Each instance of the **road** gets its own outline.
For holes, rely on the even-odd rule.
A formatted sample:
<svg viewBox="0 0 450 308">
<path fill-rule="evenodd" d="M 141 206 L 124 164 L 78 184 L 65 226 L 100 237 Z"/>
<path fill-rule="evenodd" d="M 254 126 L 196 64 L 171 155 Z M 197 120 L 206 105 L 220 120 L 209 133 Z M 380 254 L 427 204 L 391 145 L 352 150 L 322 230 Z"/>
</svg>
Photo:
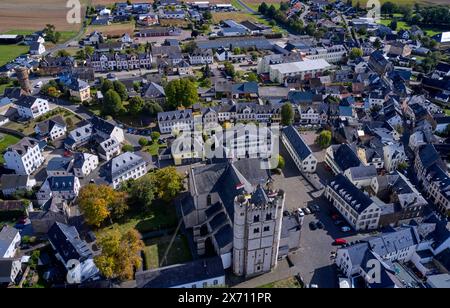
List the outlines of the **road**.
<svg viewBox="0 0 450 308">
<path fill-rule="evenodd" d="M 247 4 L 240 0 L 236 0 L 240 5 L 246 9 L 249 13 L 254 14 L 258 14 L 258 12 L 249 7 Z"/>
</svg>

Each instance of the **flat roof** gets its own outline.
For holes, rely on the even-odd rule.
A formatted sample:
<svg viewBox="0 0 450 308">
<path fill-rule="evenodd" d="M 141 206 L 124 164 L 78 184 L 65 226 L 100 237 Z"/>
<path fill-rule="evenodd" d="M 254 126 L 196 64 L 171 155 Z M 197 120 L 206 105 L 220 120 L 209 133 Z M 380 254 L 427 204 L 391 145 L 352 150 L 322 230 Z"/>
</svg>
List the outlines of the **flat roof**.
<svg viewBox="0 0 450 308">
<path fill-rule="evenodd" d="M 271 65 L 271 69 L 280 71 L 280 73 L 285 73 L 283 74 L 291 73 L 320 70 L 325 69 L 331 67 L 331 66 L 326 60 L 322 59 L 319 59 L 315 60 L 307 60 L 296 62 Z"/>
<path fill-rule="evenodd" d="M 0 39 L 15 39 L 19 37 L 19 35 L 5 34 L 0 34 Z"/>
</svg>

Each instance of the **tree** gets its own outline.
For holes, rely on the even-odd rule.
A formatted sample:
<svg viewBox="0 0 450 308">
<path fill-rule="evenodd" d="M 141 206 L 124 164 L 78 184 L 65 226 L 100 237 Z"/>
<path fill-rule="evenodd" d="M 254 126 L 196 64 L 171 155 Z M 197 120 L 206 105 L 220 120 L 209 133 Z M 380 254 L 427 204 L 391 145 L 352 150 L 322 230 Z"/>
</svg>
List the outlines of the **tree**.
<svg viewBox="0 0 450 308">
<path fill-rule="evenodd" d="M 85 218 L 86 222 L 90 225 L 98 227 L 108 218 L 121 218 L 128 207 L 127 206 L 125 201 L 126 195 L 124 192 L 115 191 L 112 187 L 105 185 L 88 184 L 81 189 L 78 196 L 78 204 Z"/>
<path fill-rule="evenodd" d="M 290 103 L 286 103 L 282 106 L 281 111 L 281 121 L 282 125 L 287 126 L 292 125 L 294 118 L 294 111 L 291 104 Z"/>
<path fill-rule="evenodd" d="M 330 146 L 332 137 L 331 132 L 332 131 L 327 130 L 323 130 L 317 137 L 315 141 L 315 143 L 321 147 L 322 149 L 326 148 Z"/>
<path fill-rule="evenodd" d="M 129 182 L 126 190 L 129 196 L 129 202 L 136 212 L 142 210 L 147 211 L 151 209 L 151 206 L 156 197 L 155 176 L 154 178 L 151 174 L 147 174 L 142 177 L 136 180 Z"/>
<path fill-rule="evenodd" d="M 226 74 L 232 78 L 235 78 L 236 74 L 234 66 L 231 62 L 228 61 L 224 63 L 224 69 Z"/>
<path fill-rule="evenodd" d="M 206 20 L 211 20 L 212 18 L 212 13 L 208 10 L 209 11 L 205 11 L 203 14 L 203 18 Z"/>
<path fill-rule="evenodd" d="M 143 147 L 147 146 L 149 142 L 148 139 L 147 139 L 143 137 L 139 138 L 138 142 L 141 147 Z"/>
<path fill-rule="evenodd" d="M 129 100 L 129 103 L 127 107 L 128 108 L 128 112 L 132 114 L 133 115 L 137 115 L 142 112 L 142 111 L 144 107 L 144 101 L 141 97 L 137 96 L 133 97 Z"/>
<path fill-rule="evenodd" d="M 68 57 L 72 55 L 67 51 L 65 50 L 59 50 L 58 52 L 57 50 L 56 56 L 59 57 Z"/>
<path fill-rule="evenodd" d="M 187 78 L 181 79 L 176 79 L 169 82 L 165 89 L 166 99 L 167 104 L 170 109 L 175 109 L 181 106 L 187 108 L 195 104 L 198 100 L 198 95 L 197 88 L 194 82 Z"/>
<path fill-rule="evenodd" d="M 163 109 L 158 103 L 154 102 L 148 102 L 144 107 L 145 110 L 148 114 L 153 116 L 158 114 L 159 112 L 163 112 Z"/>
<path fill-rule="evenodd" d="M 94 54 L 95 50 L 95 48 L 91 46 L 86 46 L 84 50 L 86 55 L 92 56 Z"/>
<path fill-rule="evenodd" d="M 120 113 L 123 109 L 123 104 L 121 98 L 117 92 L 111 89 L 107 91 L 104 97 L 103 102 L 103 111 L 105 114 L 112 115 L 116 115 Z"/>
<path fill-rule="evenodd" d="M 352 50 L 351 50 L 349 55 L 350 59 L 354 60 L 358 58 L 363 56 L 363 50 L 359 48 L 352 48 Z"/>
<path fill-rule="evenodd" d="M 264 2 L 260 4 L 258 8 L 258 12 L 263 15 L 266 15 L 268 10 L 268 5 Z"/>
<path fill-rule="evenodd" d="M 285 165 L 285 161 L 283 157 L 284 156 L 278 155 L 278 164 L 277 168 L 280 169 L 284 169 Z"/>
<path fill-rule="evenodd" d="M 112 81 L 108 79 L 104 79 L 101 84 L 101 91 L 104 96 L 109 90 L 114 89 L 114 86 Z"/>
<path fill-rule="evenodd" d="M 169 202 L 174 199 L 183 188 L 182 181 L 182 177 L 173 166 L 160 169 L 156 170 L 155 172 L 151 174 L 154 178 L 154 184 L 156 188 L 156 194 L 157 198 L 162 200 L 166 202 Z"/>
<path fill-rule="evenodd" d="M 258 82 L 258 76 L 253 72 L 249 72 L 251 73 L 248 73 L 247 81 L 252 82 Z"/>
<path fill-rule="evenodd" d="M 192 53 L 196 48 L 197 50 L 197 45 L 195 41 L 190 41 L 188 42 L 182 46 L 182 48 L 183 52 L 188 53 Z"/>
<path fill-rule="evenodd" d="M 380 39 L 378 37 L 373 44 L 374 48 L 378 50 L 379 49 L 382 47 L 382 43 Z"/>
<path fill-rule="evenodd" d="M 390 24 L 389 27 L 394 31 L 396 31 L 398 27 L 398 23 L 396 19 L 393 19 Z"/>
<path fill-rule="evenodd" d="M 159 140 L 160 136 L 160 133 L 156 131 L 153 131 L 151 134 L 151 138 L 154 143 L 156 141 Z"/>
<path fill-rule="evenodd" d="M 130 229 L 124 234 L 122 236 L 118 230 L 114 230 L 98 240 L 98 244 L 102 250 L 101 255 L 95 257 L 94 261 L 97 267 L 106 278 L 117 278 L 120 280 L 128 280 L 133 278 L 134 269 L 141 266 L 142 259 L 140 253 L 144 246 L 139 234 L 135 229 Z"/>
<path fill-rule="evenodd" d="M 134 147 L 133 146 L 129 144 L 125 144 L 122 148 L 122 151 L 125 152 L 132 152 L 134 151 Z"/>
<path fill-rule="evenodd" d="M 119 95 L 123 101 L 127 100 L 128 98 L 128 92 L 126 86 L 120 81 L 117 80 L 113 82 L 114 89 Z"/>
</svg>

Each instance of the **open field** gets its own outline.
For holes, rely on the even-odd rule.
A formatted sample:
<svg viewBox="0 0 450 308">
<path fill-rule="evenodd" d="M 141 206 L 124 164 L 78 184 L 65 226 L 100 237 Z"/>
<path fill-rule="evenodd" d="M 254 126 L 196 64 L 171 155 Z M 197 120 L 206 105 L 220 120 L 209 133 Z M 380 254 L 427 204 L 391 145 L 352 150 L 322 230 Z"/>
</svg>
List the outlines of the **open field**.
<svg viewBox="0 0 450 308">
<path fill-rule="evenodd" d="M 14 59 L 20 55 L 28 52 L 29 48 L 28 46 L 16 45 L 0 45 L 0 66 L 2 66 L 7 63 Z"/>
<path fill-rule="evenodd" d="M 394 0 L 396 1 L 390 0 L 380 0 L 381 5 L 382 4 L 386 2 L 393 2 L 398 5 L 411 5 L 416 3 L 429 4 L 449 4 L 449 1 L 447 0 Z M 368 0 L 353 0 L 354 5 L 355 4 L 358 2 L 360 2 L 361 6 L 363 6 L 367 4 Z"/>
<path fill-rule="evenodd" d="M 11 145 L 16 144 L 19 140 L 20 139 L 16 137 L 11 135 L 0 133 L 0 163 L 3 163 L 4 161 L 2 153 Z"/>
<path fill-rule="evenodd" d="M 163 259 L 170 242 L 172 236 L 166 236 L 162 237 L 148 240 L 145 241 L 144 256 L 144 263 L 145 269 L 153 269 L 158 268 Z M 177 235 L 169 252 L 163 266 L 165 266 L 187 262 L 192 260 L 188 245 L 187 240 L 183 235 Z"/>
<path fill-rule="evenodd" d="M 135 24 L 133 23 L 119 23 L 117 24 L 113 24 L 106 26 L 91 26 L 93 25 L 88 26 L 87 31 L 85 32 L 90 33 L 94 31 L 99 31 L 108 36 L 120 36 L 124 34 L 125 33 L 132 35 L 135 29 Z"/>
<path fill-rule="evenodd" d="M 212 19 L 214 23 L 218 23 L 221 21 L 228 19 L 232 19 L 237 22 L 241 22 L 247 20 L 254 22 L 261 23 L 267 25 L 269 25 L 269 21 L 265 19 L 260 15 L 256 14 L 252 14 L 245 12 L 218 12 L 212 14 Z M 277 26 L 272 26 L 272 30 L 275 32 L 284 32 L 286 31 Z"/>
<path fill-rule="evenodd" d="M 66 19 L 68 11 L 66 7 L 66 1 L 56 0 L 22 0 L 18 1 L 14 0 L 2 0 L 0 3 L 0 32 L 12 30 L 26 29 L 27 30 L 40 30 L 44 28 L 46 24 L 50 23 L 54 25 L 58 31 L 78 31 L 82 25 L 78 24 L 69 24 Z"/>
</svg>

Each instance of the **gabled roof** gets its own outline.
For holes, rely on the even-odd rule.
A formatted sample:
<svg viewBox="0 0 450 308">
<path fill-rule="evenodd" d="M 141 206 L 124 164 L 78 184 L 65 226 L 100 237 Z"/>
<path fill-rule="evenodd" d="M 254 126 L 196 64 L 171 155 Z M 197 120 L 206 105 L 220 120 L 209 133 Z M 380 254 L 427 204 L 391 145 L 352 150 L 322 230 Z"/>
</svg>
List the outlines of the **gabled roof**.
<svg viewBox="0 0 450 308">
<path fill-rule="evenodd" d="M 21 106 L 27 108 L 31 108 L 38 98 L 33 96 L 21 96 L 15 103 L 16 105 Z"/>
<path fill-rule="evenodd" d="M 8 226 L 6 226 L 1 229 L 0 234 L 0 256 L 4 255 L 16 236 L 19 232 L 20 231 L 16 229 Z"/>
<path fill-rule="evenodd" d="M 329 187 L 334 191 L 343 199 L 358 213 L 362 212 L 373 203 L 370 197 L 364 193 L 353 184 L 342 174 L 339 174 L 330 182 Z"/>
<path fill-rule="evenodd" d="M 306 144 L 301 136 L 297 130 L 292 126 L 289 126 L 283 129 L 283 133 L 289 141 L 290 143 L 301 160 L 305 159 L 312 154 L 312 152 L 308 145 Z"/>
<path fill-rule="evenodd" d="M 49 240 L 56 251 L 66 263 L 70 260 L 77 260 L 81 262 L 85 260 L 93 257 L 93 253 L 85 241 L 81 240 L 80 236 L 78 232 L 75 227 L 57 222 L 49 229 L 48 236 Z"/>
<path fill-rule="evenodd" d="M 30 148 L 34 148 L 37 144 L 38 146 L 38 140 L 37 140 L 33 138 L 25 137 L 15 144 L 8 147 L 8 151 L 13 151 L 17 152 L 20 156 L 22 156 L 27 153 Z"/>
<path fill-rule="evenodd" d="M 344 171 L 352 167 L 357 167 L 361 165 L 362 164 L 360 160 L 356 154 L 351 148 L 348 144 L 340 144 L 334 152 L 334 160 L 341 170 Z"/>
<path fill-rule="evenodd" d="M 136 273 L 136 282 L 138 288 L 168 288 L 186 285 L 190 285 L 200 281 L 223 277 L 225 275 L 222 262 L 220 257 L 217 256 L 209 259 L 201 259 L 186 263 L 169 266 L 152 270 L 140 272 Z"/>
<path fill-rule="evenodd" d="M 258 83 L 256 82 L 243 82 L 245 83 L 233 84 L 231 90 L 233 94 L 258 94 Z"/>
<path fill-rule="evenodd" d="M 418 158 L 421 162 L 424 169 L 426 169 L 435 163 L 439 161 L 440 161 L 440 157 L 434 146 L 431 144 L 427 144 L 419 148 L 418 154 Z"/>
</svg>

